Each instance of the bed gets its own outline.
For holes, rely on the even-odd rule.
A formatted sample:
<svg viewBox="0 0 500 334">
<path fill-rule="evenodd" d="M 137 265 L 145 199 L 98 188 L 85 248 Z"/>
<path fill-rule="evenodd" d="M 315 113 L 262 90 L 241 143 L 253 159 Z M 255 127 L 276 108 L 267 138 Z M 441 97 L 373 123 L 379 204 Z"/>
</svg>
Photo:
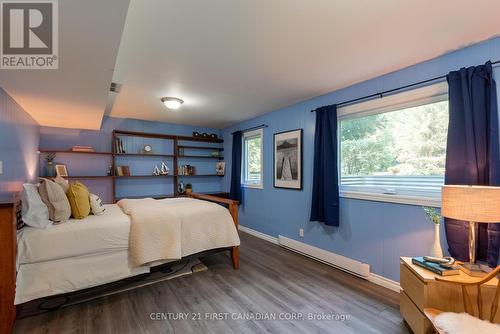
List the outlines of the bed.
<svg viewBox="0 0 500 334">
<path fill-rule="evenodd" d="M 238 247 L 240 243 L 237 230 L 237 202 L 208 195 L 194 194 L 189 198 L 179 198 L 156 200 L 156 204 L 164 206 L 169 213 L 174 207 L 180 218 L 180 257 L 138 265 L 130 264 L 129 234 L 131 229 L 131 218 L 116 204 L 107 205 L 104 214 L 97 216 L 92 215 L 80 220 L 73 219 L 65 223 L 44 229 L 24 227 L 18 232 L 17 273 L 15 303 L 17 305 L 48 296 L 53 296 L 90 288 L 149 272 L 154 266 L 194 255 L 209 250 L 230 250 L 234 267 L 238 269 Z M 220 204 L 229 205 L 228 209 Z"/>
</svg>

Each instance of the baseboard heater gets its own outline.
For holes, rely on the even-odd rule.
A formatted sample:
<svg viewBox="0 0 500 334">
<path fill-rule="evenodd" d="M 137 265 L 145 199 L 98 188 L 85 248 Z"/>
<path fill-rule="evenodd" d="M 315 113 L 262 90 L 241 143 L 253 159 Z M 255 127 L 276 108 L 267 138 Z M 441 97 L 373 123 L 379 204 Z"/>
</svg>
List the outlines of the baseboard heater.
<svg viewBox="0 0 500 334">
<path fill-rule="evenodd" d="M 322 262 L 329 265 L 357 276 L 366 279 L 370 279 L 370 265 L 359 261 L 355 260 L 318 248 L 280 235 L 278 238 L 279 245 L 291 250 Z"/>
</svg>

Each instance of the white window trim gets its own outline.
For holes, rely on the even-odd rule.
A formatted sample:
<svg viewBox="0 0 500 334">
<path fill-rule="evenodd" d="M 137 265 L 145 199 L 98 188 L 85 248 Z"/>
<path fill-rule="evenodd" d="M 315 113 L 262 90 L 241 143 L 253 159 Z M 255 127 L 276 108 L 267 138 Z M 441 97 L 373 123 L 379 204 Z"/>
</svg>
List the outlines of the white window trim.
<svg viewBox="0 0 500 334">
<path fill-rule="evenodd" d="M 264 142 L 264 133 L 263 128 L 249 131 L 243 133 L 242 147 L 243 157 L 242 165 L 241 186 L 245 188 L 258 189 L 264 189 L 264 156 L 263 152 Z M 250 137 L 260 135 L 261 139 L 261 179 L 259 183 L 246 183 L 245 180 L 246 168 L 247 168 L 246 164 L 245 137 Z"/>
<path fill-rule="evenodd" d="M 340 122 L 344 120 L 372 115 L 425 104 L 448 100 L 448 96 L 447 92 L 448 88 L 447 81 L 434 84 L 411 90 L 398 93 L 378 99 L 358 103 L 339 108 L 337 113 L 338 127 L 339 127 L 337 132 L 339 137 L 338 143 L 338 167 L 339 193 L 340 197 L 345 198 L 401 204 L 422 206 L 441 207 L 441 193 L 437 196 L 422 195 L 394 194 L 389 194 L 378 192 L 370 192 L 361 190 L 353 190 L 352 187 L 344 187 L 340 184 L 341 180 L 341 152 L 340 129 Z"/>
</svg>

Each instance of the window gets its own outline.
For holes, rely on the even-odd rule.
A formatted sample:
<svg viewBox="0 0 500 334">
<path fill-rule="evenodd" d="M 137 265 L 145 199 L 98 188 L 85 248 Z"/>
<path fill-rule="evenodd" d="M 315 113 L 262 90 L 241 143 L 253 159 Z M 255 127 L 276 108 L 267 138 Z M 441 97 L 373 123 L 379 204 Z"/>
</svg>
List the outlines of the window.
<svg viewBox="0 0 500 334">
<path fill-rule="evenodd" d="M 243 133 L 243 158 L 242 179 L 242 183 L 245 187 L 258 188 L 263 188 L 263 129 L 257 129 L 259 130 L 250 131 Z"/>
<path fill-rule="evenodd" d="M 356 196 L 356 192 L 368 194 L 378 194 L 380 198 L 388 197 L 425 198 L 428 202 L 419 202 L 407 204 L 434 204 L 439 203 L 441 187 L 444 183 L 445 157 L 448 123 L 448 103 L 446 95 L 440 95 L 410 102 L 399 99 L 398 104 L 374 109 L 364 112 L 350 112 L 339 113 L 340 175 L 340 191 L 354 196 L 344 196 L 347 197 L 364 198 Z"/>
</svg>

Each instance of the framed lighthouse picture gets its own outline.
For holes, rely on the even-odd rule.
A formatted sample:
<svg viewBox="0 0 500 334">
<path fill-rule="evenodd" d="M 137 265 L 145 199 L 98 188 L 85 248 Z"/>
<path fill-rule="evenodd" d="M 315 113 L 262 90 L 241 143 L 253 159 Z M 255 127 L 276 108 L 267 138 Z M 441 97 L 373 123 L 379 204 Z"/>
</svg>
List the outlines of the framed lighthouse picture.
<svg viewBox="0 0 500 334">
<path fill-rule="evenodd" d="M 298 129 L 274 134 L 274 187 L 279 188 L 302 190 L 302 129 Z"/>
</svg>

